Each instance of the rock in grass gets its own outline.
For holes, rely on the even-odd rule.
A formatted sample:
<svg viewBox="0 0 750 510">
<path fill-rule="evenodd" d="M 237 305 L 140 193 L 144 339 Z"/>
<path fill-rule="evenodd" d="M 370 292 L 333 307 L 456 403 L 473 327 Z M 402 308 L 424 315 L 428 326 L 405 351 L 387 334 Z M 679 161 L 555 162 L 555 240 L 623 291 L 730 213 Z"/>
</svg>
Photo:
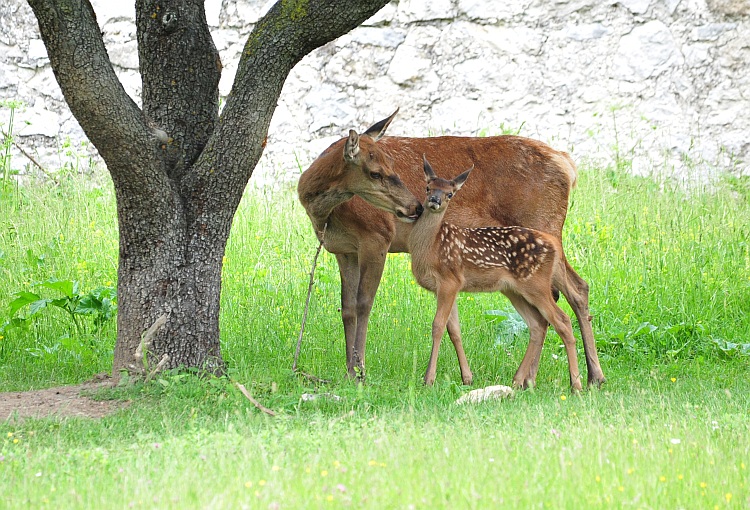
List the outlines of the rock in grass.
<svg viewBox="0 0 750 510">
<path fill-rule="evenodd" d="M 332 401 L 340 401 L 341 397 L 335 394 L 331 393 L 322 393 L 318 394 L 314 393 L 305 393 L 301 395 L 301 402 L 308 402 L 321 399 Z"/>
<path fill-rule="evenodd" d="M 470 391 L 470 392 L 460 397 L 455 404 L 474 403 L 483 402 L 489 400 L 497 400 L 509 397 L 513 394 L 513 390 L 511 387 L 502 385 L 496 385 Z"/>
</svg>

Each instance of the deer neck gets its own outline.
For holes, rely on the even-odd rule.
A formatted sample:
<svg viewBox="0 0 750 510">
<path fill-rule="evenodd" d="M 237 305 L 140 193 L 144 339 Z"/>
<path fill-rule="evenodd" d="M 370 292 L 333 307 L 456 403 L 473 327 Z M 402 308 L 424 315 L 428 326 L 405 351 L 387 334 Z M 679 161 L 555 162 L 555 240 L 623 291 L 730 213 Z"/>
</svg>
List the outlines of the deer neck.
<svg viewBox="0 0 750 510">
<path fill-rule="evenodd" d="M 313 172 L 309 171 L 302 175 L 298 184 L 298 193 L 299 199 L 311 220 L 318 235 L 322 232 L 332 212 L 336 207 L 352 198 L 355 194 L 344 189 L 342 183 L 343 174 L 332 168 Z"/>
<path fill-rule="evenodd" d="M 425 206 L 424 211 L 420 217 L 415 223 L 409 237 L 409 246 L 412 256 L 419 260 L 423 259 L 433 251 L 433 246 L 439 241 L 438 238 L 440 234 L 446 209 L 439 212 L 432 212 Z"/>
</svg>

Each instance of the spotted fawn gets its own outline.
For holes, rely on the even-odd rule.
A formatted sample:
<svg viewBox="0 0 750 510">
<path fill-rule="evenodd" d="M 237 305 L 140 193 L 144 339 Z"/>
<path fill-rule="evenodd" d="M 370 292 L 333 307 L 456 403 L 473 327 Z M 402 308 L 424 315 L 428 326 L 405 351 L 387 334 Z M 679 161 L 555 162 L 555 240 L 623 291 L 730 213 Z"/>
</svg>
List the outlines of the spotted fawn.
<svg viewBox="0 0 750 510">
<path fill-rule="evenodd" d="M 427 195 L 424 205 L 424 211 L 414 225 L 409 237 L 409 247 L 412 259 L 412 271 L 419 285 L 436 294 L 437 310 L 432 325 L 432 350 L 424 381 L 428 385 L 434 384 L 439 346 L 446 328 L 457 353 L 463 384 L 470 385 L 473 378 L 462 345 L 457 306 L 457 292 L 500 292 L 506 295 L 530 329 L 530 346 L 518 372 L 532 375 L 532 381 L 514 381 L 514 385 L 525 386 L 535 379 L 538 368 L 538 360 L 549 323 L 563 340 L 568 358 L 571 388 L 575 391 L 581 390 L 576 348 L 570 318 L 555 302 L 551 288 L 558 287 L 565 277 L 565 267 L 559 242 L 555 237 L 540 231 L 517 226 L 499 227 L 461 228 L 442 221 L 449 203 L 469 176 L 473 167 L 449 181 L 438 177 L 425 158 L 423 166 L 427 183 Z"/>
</svg>

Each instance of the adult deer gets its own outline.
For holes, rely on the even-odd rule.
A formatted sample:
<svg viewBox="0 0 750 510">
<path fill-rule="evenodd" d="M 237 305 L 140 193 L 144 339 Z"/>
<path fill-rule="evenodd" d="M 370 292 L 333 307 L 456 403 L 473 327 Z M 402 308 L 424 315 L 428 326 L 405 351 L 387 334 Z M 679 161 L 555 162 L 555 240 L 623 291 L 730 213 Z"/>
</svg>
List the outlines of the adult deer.
<svg viewBox="0 0 750 510">
<path fill-rule="evenodd" d="M 569 194 L 577 178 L 576 168 L 571 158 L 541 142 L 517 136 L 477 137 L 436 137 L 424 138 L 384 137 L 384 133 L 398 111 L 373 125 L 360 136 L 354 131 L 325 150 L 300 177 L 298 185 L 299 198 L 325 248 L 336 256 L 341 276 L 341 310 L 346 342 L 347 371 L 351 377 L 364 375 L 366 337 L 369 318 L 388 252 L 406 252 L 411 225 L 421 211 L 421 200 L 407 197 L 403 186 L 419 198 L 424 197 L 422 154 L 429 154 L 433 162 L 443 168 L 467 168 L 473 164 L 475 178 L 465 186 L 445 217 L 448 222 L 463 227 L 520 225 L 549 233 L 560 241 L 567 212 Z M 589 384 L 601 385 L 605 379 L 600 367 L 590 321 L 587 283 L 568 265 L 561 251 L 567 276 L 557 289 L 564 295 L 574 311 L 580 325 L 587 363 Z M 523 387 L 534 385 L 541 351 L 531 343 L 525 357 L 535 361 L 522 365 L 514 377 L 514 384 Z"/>
<path fill-rule="evenodd" d="M 457 304 L 458 291 L 479 292 L 502 292 L 508 298 L 527 324 L 530 332 L 529 352 L 541 350 L 549 323 L 563 340 L 568 358 L 571 388 L 575 391 L 581 390 L 576 348 L 570 318 L 555 302 L 552 292 L 553 287 L 559 287 L 565 279 L 566 267 L 561 256 L 562 250 L 559 240 L 553 236 L 540 231 L 516 226 L 500 227 L 462 228 L 443 221 L 449 204 L 463 186 L 473 169 L 473 167 L 449 181 L 438 177 L 425 157 L 423 165 L 427 187 L 424 211 L 415 224 L 409 238 L 409 247 L 412 258 L 412 272 L 420 285 L 436 294 L 437 308 L 432 325 L 432 350 L 424 380 L 427 385 L 434 384 L 439 347 L 446 328 L 457 353 L 463 384 L 472 384 L 472 375 L 462 345 Z M 522 365 L 531 364 L 536 361 L 524 358 Z"/>
</svg>

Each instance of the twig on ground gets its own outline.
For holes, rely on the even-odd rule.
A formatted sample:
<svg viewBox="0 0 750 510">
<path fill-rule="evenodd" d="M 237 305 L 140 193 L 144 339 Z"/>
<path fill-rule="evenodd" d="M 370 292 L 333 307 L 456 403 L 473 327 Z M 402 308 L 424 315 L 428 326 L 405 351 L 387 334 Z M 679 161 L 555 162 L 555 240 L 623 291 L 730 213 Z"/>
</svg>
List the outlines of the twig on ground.
<svg viewBox="0 0 750 510">
<path fill-rule="evenodd" d="M 331 381 L 327 379 L 323 379 L 311 374 L 304 372 L 300 370 L 295 370 L 295 373 L 309 380 L 314 383 L 319 384 L 327 384 L 331 382 Z"/>
<path fill-rule="evenodd" d="M 275 417 L 276 413 L 272 410 L 262 405 L 261 403 L 251 396 L 247 389 L 241 383 L 235 382 L 236 385 L 243 395 L 258 409 L 264 413 L 268 414 L 270 416 Z"/>
<path fill-rule="evenodd" d="M 129 364 L 131 371 L 137 374 L 147 374 L 146 380 L 148 380 L 165 366 L 170 357 L 165 353 L 154 369 L 148 374 L 148 363 L 146 353 L 148 353 L 155 335 L 166 323 L 167 319 L 167 314 L 162 314 L 146 332 L 142 336 L 142 338 L 134 354 L 135 364 Z"/>
<path fill-rule="evenodd" d="M 146 383 L 150 381 L 156 374 L 163 370 L 170 358 L 168 354 L 165 353 L 159 362 L 151 372 L 149 372 L 145 378 Z"/>
<path fill-rule="evenodd" d="M 320 235 L 320 241 L 314 257 L 310 275 L 306 300 L 299 334 L 293 361 L 292 371 L 301 375 L 315 382 L 320 382 L 322 383 L 329 382 L 298 370 L 298 360 L 301 348 L 301 344 L 305 327 L 309 309 L 309 305 L 311 297 L 312 289 L 314 285 L 314 275 L 319 255 L 323 246 L 324 238 L 328 224 L 326 223 Z"/>
</svg>

